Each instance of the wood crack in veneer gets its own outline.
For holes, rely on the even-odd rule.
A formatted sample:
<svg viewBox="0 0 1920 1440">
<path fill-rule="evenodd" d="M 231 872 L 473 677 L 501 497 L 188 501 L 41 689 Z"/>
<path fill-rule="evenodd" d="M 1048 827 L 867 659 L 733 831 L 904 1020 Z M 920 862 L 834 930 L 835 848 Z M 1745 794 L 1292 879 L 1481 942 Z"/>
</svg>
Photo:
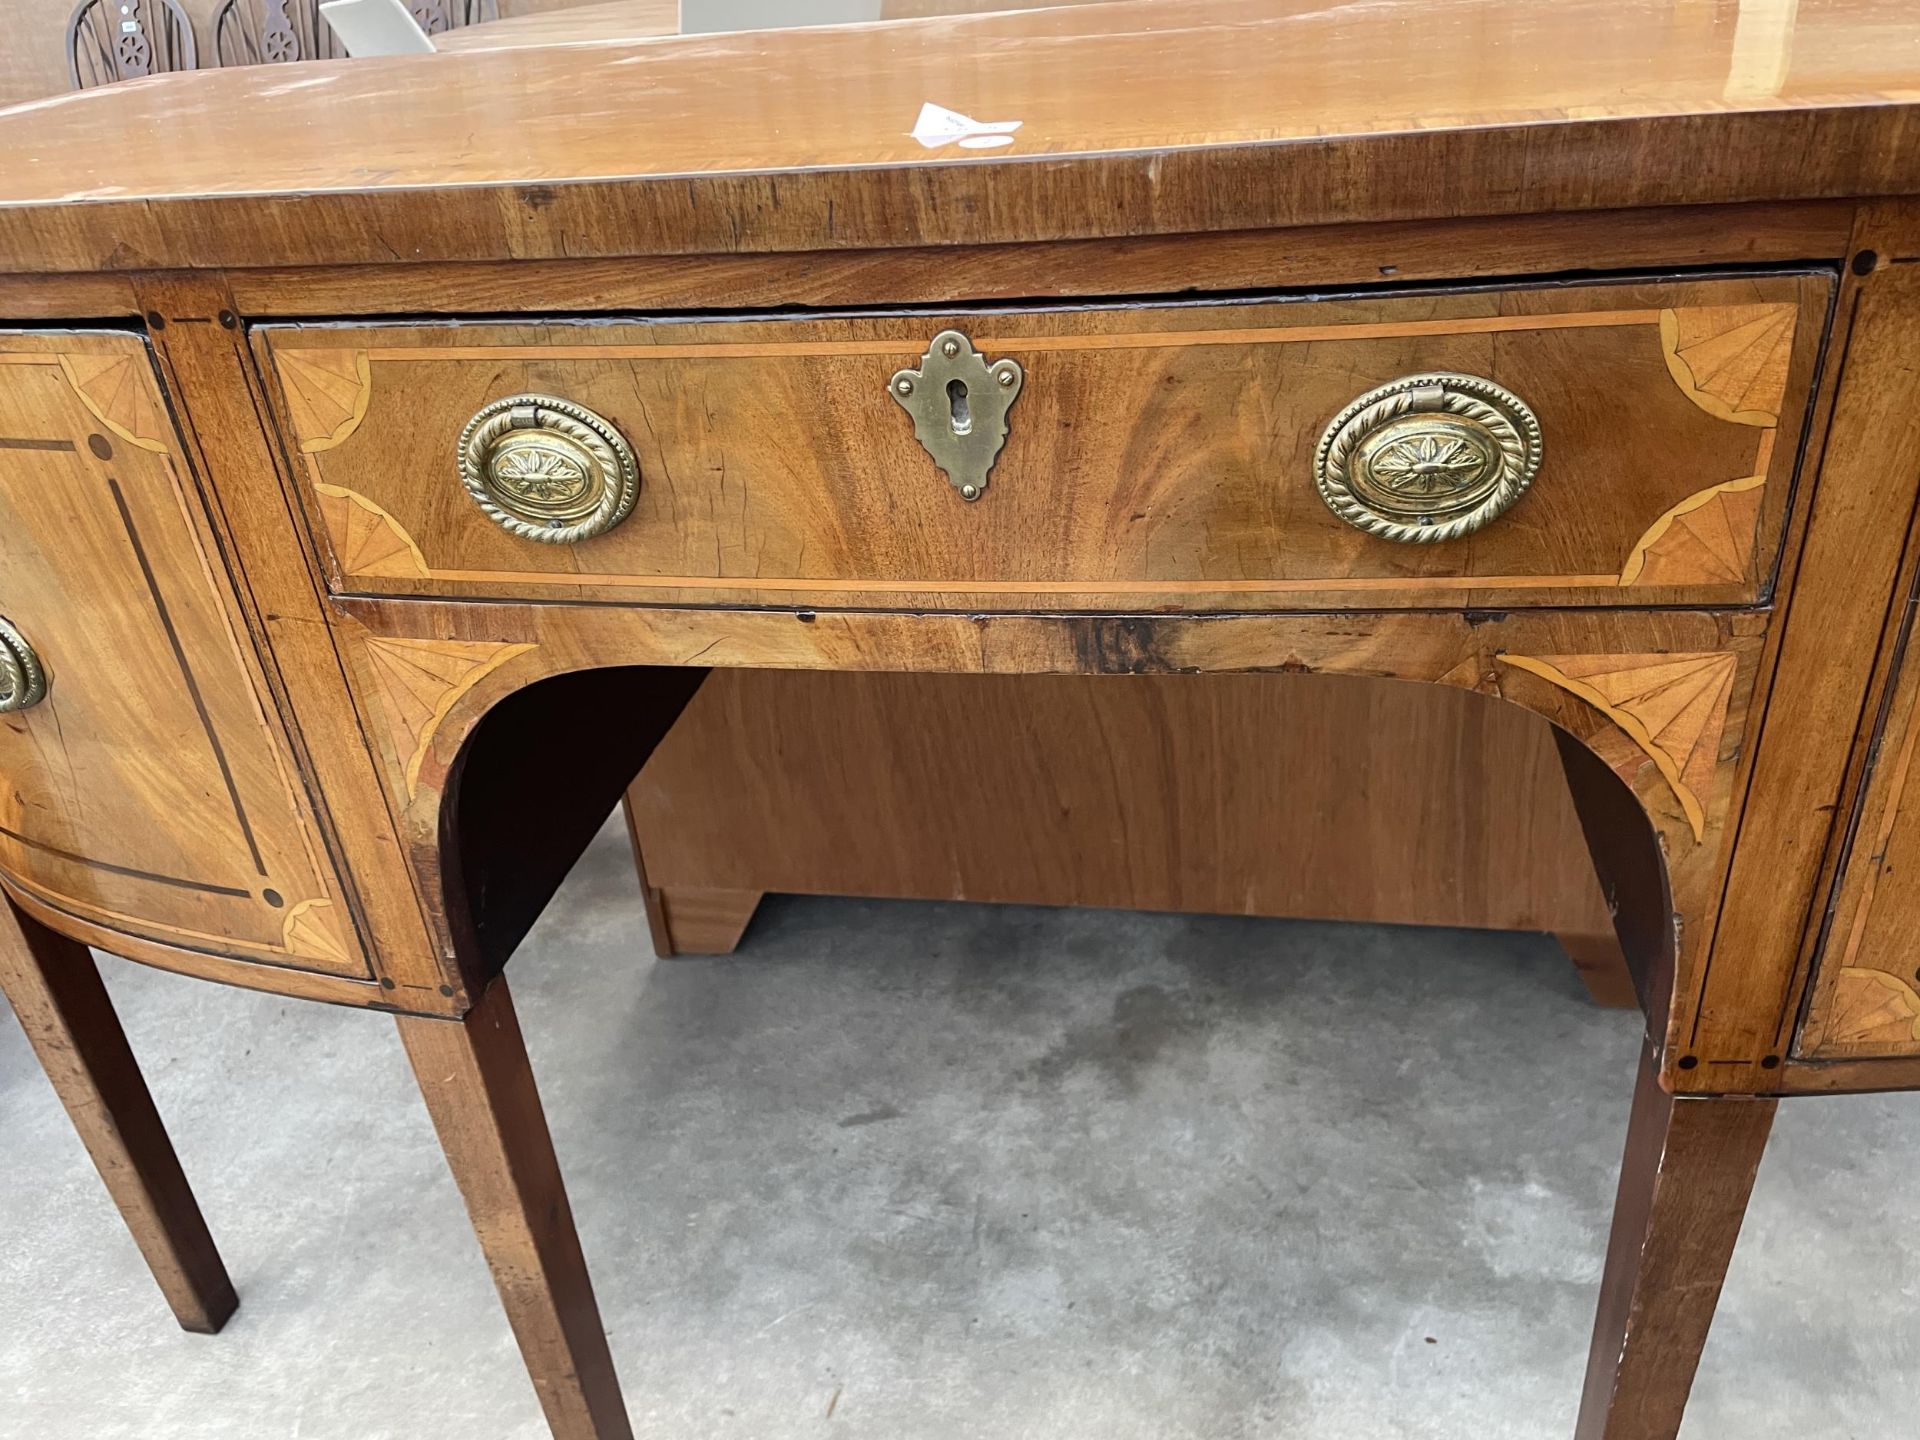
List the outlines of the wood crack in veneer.
<svg viewBox="0 0 1920 1440">
<path fill-rule="evenodd" d="M 1920 15 L 1902 0 L 1699 7 L 1679 0 L 1458 0 L 1299 9 L 1242 0 L 1145 0 L 811 31 L 495 49 L 319 67 L 297 85 L 278 67 L 168 76 L 0 114 L 0 575 L 0 980 L 183 1325 L 217 1329 L 234 1297 L 82 945 L 272 992 L 393 1011 L 550 1424 L 560 1440 L 620 1440 L 631 1433 L 503 971 L 513 950 L 712 668 L 1170 686 L 1405 683 L 1546 723 L 1647 1024 L 1578 1433 L 1582 1440 L 1673 1440 L 1777 1101 L 1820 1091 L 1920 1089 L 1920 830 L 1907 803 L 1920 693 L 1906 628 L 1920 570 L 1920 368 L 1920 164 Z M 969 111 L 1022 121 L 995 151 L 930 150 L 910 135 L 920 105 L 964 73 Z M 989 485 L 957 490 L 928 448 L 1005 414 Z M 962 338 L 998 369 L 954 372 L 909 415 L 890 387 Z M 726 941 L 745 917 L 737 891 L 687 896 L 683 919 Z M 1018 367 L 1017 405 L 978 405 L 970 388 Z M 1492 809 L 1438 761 L 1431 793 Z M 1514 1074 L 1493 1013 L 1480 1060 Z"/>
</svg>

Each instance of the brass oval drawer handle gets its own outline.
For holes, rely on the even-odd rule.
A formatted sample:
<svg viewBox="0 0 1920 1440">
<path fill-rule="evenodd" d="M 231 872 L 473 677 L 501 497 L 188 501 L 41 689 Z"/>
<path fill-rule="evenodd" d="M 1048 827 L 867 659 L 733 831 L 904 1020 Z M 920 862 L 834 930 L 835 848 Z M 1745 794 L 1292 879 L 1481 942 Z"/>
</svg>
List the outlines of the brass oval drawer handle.
<svg viewBox="0 0 1920 1440">
<path fill-rule="evenodd" d="M 48 684 L 45 670 L 32 646 L 11 622 L 0 617 L 0 713 L 22 711 L 38 703 L 47 695 Z"/>
<path fill-rule="evenodd" d="M 460 480 L 486 516 L 519 538 L 563 545 L 605 534 L 626 518 L 634 506 L 640 481 L 637 463 L 627 441 L 608 420 L 586 408 L 550 395 L 522 394 L 491 402 L 475 414 L 461 433 L 457 449 Z"/>
<path fill-rule="evenodd" d="M 1343 520 L 1368 533 L 1404 543 L 1437 543 L 1476 532 L 1512 506 L 1532 483 L 1542 459 L 1542 429 L 1530 408 L 1510 391 L 1480 376 L 1433 373 L 1402 377 L 1358 396 L 1327 426 L 1315 453 L 1315 481 L 1323 501 Z"/>
</svg>

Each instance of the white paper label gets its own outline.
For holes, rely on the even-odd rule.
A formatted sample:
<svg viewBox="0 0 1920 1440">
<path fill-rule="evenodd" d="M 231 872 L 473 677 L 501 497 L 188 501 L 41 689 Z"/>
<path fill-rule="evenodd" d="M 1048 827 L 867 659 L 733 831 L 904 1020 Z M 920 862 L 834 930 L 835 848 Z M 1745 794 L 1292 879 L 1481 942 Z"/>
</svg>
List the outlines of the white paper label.
<svg viewBox="0 0 1920 1440">
<path fill-rule="evenodd" d="M 995 148 L 1012 144 L 1012 134 L 1021 127 L 1023 121 L 978 121 L 969 116 L 926 101 L 922 107 L 911 133 L 924 148 L 935 149 L 957 142 L 962 148 L 973 149 Z"/>
</svg>

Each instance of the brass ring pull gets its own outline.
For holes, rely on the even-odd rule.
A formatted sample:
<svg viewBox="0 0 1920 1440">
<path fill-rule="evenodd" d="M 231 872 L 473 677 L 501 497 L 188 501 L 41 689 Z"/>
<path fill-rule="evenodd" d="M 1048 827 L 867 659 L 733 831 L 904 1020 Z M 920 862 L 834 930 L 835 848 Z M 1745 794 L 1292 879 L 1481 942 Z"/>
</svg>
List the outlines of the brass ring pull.
<svg viewBox="0 0 1920 1440">
<path fill-rule="evenodd" d="M 45 670 L 32 646 L 11 622 L 0 617 L 0 713 L 22 711 L 40 702 L 47 695 L 48 683 Z"/>
<path fill-rule="evenodd" d="M 491 402 L 474 415 L 460 435 L 457 452 L 461 481 L 485 515 L 516 536 L 544 543 L 566 544 L 606 534 L 628 516 L 636 500 L 640 481 L 637 463 L 626 441 L 612 424 L 591 410 L 549 395 L 522 394 Z"/>
<path fill-rule="evenodd" d="M 1435 373 L 1402 377 L 1360 395 L 1336 416 L 1321 437 L 1315 456 L 1315 483 L 1324 502 L 1343 520 L 1368 533 L 1399 542 L 1425 544 L 1454 539 L 1475 532 L 1509 509 L 1532 484 L 1542 459 L 1542 429 L 1530 408 L 1511 392 L 1489 380 L 1471 375 Z"/>
</svg>

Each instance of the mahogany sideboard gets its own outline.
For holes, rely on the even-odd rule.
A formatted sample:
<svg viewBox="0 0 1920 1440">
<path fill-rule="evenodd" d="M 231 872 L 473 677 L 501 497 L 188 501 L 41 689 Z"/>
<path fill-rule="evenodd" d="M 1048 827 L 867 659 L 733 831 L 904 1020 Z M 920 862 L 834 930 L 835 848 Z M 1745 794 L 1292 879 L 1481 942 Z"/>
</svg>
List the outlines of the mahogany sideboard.
<svg viewBox="0 0 1920 1440">
<path fill-rule="evenodd" d="M 84 946 L 190 974 L 394 1015 L 555 1435 L 631 1433 L 502 970 L 516 944 L 710 669 L 1141 677 L 1233 672 L 1279 688 L 1316 672 L 1440 686 L 1549 721 L 1647 1025 L 1578 1433 L 1585 1440 L 1674 1436 L 1778 1100 L 1844 1090 L 1920 1088 L 1917 835 L 1904 802 L 1920 683 L 1906 653 L 1920 542 L 1920 16 L 1900 0 L 1414 0 L 1370 6 L 1139 0 L 1133 3 L 770 34 L 604 43 L 164 77 L 0 112 L 0 777 L 1 982 L 182 1324 L 217 1330 L 237 1302 Z"/>
</svg>

